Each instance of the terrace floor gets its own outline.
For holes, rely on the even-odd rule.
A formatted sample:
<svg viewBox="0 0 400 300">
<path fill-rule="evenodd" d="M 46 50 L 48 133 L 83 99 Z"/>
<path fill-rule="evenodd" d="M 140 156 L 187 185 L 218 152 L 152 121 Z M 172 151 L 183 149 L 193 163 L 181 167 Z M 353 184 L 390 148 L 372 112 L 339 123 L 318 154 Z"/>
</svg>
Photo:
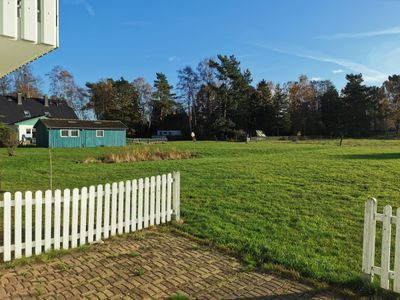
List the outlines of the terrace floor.
<svg viewBox="0 0 400 300">
<path fill-rule="evenodd" d="M 201 245 L 190 239 L 158 229 L 112 239 L 101 244 L 93 245 L 81 251 L 77 250 L 46 262 L 34 262 L 26 265 L 0 271 L 0 299 L 27 299 L 31 298 L 64 299 L 167 299 L 174 295 L 186 295 L 191 299 L 330 299 L 334 298 L 329 292 L 311 287 L 304 284 L 269 274 L 244 271 L 241 265 L 236 259 Z"/>
</svg>

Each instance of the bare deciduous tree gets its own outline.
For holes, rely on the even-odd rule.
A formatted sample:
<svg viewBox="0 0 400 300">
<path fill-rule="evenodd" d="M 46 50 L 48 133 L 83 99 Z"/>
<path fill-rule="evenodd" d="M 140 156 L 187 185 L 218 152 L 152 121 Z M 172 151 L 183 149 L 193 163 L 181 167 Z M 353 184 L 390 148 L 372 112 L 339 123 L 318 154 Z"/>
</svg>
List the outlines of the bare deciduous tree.
<svg viewBox="0 0 400 300">
<path fill-rule="evenodd" d="M 22 93 L 22 95 L 28 98 L 34 97 L 38 97 L 42 94 L 40 88 L 42 82 L 40 78 L 33 74 L 32 68 L 28 64 L 20 68 L 12 73 L 11 76 L 13 81 L 14 89 L 14 93 Z"/>
<path fill-rule="evenodd" d="M 5 76 L 1 78 L 0 79 L 0 95 L 5 96 L 11 93 L 12 83 L 12 81 L 11 76 Z"/>
<path fill-rule="evenodd" d="M 142 110 L 145 121 L 146 121 L 149 128 L 151 127 L 151 108 L 152 90 L 152 86 L 148 83 L 147 83 L 145 79 L 141 77 L 139 77 L 132 82 L 132 84 L 136 91 L 138 93 L 140 106 Z"/>
<path fill-rule="evenodd" d="M 75 81 L 73 75 L 68 71 L 60 66 L 57 66 L 52 69 L 50 73 L 46 74 L 48 76 L 50 83 L 50 91 L 51 95 L 59 100 L 66 101 L 70 107 L 74 109 L 80 119 L 86 119 L 87 117 L 86 105 L 88 101 L 88 96 L 87 91 L 83 88 L 78 86 Z"/>
<path fill-rule="evenodd" d="M 192 132 L 192 119 L 194 122 L 194 126 L 197 126 L 196 107 L 197 106 L 196 102 L 196 98 L 198 93 L 200 89 L 199 80 L 199 76 L 190 66 L 186 66 L 186 67 L 178 71 L 178 79 L 179 81 L 177 86 L 181 100 L 183 101 L 187 108 L 190 132 Z"/>
</svg>

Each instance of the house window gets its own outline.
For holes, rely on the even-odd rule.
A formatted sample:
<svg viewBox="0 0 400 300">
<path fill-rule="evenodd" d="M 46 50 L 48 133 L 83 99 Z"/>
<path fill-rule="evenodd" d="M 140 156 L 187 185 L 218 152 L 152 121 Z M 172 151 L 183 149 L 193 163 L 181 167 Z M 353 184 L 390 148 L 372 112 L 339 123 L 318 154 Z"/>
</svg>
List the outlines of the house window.
<svg viewBox="0 0 400 300">
<path fill-rule="evenodd" d="M 26 118 L 30 118 L 31 116 L 31 115 L 30 111 L 24 111 L 24 115 Z"/>
<path fill-rule="evenodd" d="M 28 128 L 26 130 L 26 134 L 29 135 L 33 134 L 32 133 L 32 129 Z"/>
<path fill-rule="evenodd" d="M 69 135 L 69 131 L 67 130 L 61 130 L 61 137 L 68 137 Z"/>
<path fill-rule="evenodd" d="M 71 130 L 70 133 L 70 137 L 79 137 L 79 130 Z"/>
<path fill-rule="evenodd" d="M 102 138 L 103 136 L 104 138 L 104 130 L 96 130 L 96 137 Z"/>
</svg>

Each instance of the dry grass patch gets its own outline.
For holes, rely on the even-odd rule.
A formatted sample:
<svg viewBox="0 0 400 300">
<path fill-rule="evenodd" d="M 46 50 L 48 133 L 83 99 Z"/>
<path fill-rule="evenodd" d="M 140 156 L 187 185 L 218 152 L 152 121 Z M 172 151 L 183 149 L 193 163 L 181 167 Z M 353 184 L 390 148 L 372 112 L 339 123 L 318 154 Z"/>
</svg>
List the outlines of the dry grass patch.
<svg viewBox="0 0 400 300">
<path fill-rule="evenodd" d="M 107 154 L 98 158 L 90 157 L 84 160 L 83 163 L 124 163 L 144 161 L 149 161 L 172 160 L 180 160 L 193 158 L 195 156 L 189 151 L 167 150 L 162 151 L 159 149 L 151 150 L 146 148 L 115 154 Z"/>
</svg>

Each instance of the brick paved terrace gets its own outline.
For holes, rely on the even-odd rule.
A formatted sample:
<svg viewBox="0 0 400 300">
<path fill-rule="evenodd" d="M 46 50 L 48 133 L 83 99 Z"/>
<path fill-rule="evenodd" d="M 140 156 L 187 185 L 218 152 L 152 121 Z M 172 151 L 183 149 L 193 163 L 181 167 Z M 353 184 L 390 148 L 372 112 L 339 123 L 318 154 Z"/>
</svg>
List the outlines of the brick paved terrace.
<svg viewBox="0 0 400 300">
<path fill-rule="evenodd" d="M 267 274 L 245 271 L 236 259 L 205 247 L 190 239 L 162 230 L 151 230 L 110 240 L 100 244 L 93 245 L 81 251 L 73 251 L 45 263 L 37 262 L 1 271 L 0 299 L 28 299 L 32 298 L 61 299 L 166 299 L 174 295 L 185 295 L 190 299 L 333 299 L 332 295 L 301 283 Z"/>
</svg>

